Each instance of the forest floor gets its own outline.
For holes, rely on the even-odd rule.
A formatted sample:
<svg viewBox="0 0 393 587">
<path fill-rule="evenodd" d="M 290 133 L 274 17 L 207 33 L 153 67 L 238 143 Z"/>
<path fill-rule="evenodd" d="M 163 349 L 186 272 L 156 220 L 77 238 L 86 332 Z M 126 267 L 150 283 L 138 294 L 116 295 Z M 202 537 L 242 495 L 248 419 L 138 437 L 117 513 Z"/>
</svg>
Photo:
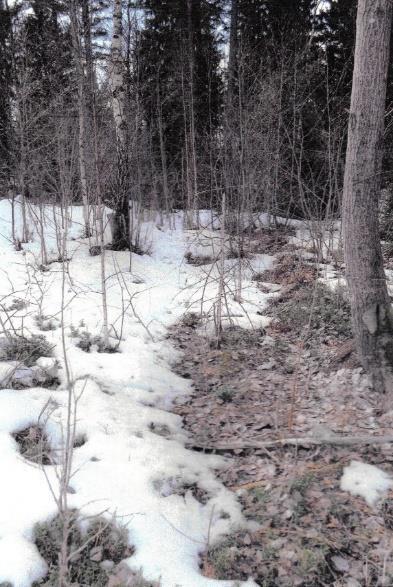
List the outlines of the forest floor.
<svg viewBox="0 0 393 587">
<path fill-rule="evenodd" d="M 207 548 L 201 559 L 201 569 L 207 577 L 242 579 L 252 576 L 262 587 L 320 587 L 329 585 L 352 587 L 393 585 L 393 491 L 386 492 L 381 499 L 365 501 L 360 487 L 359 496 L 342 491 L 340 484 L 344 468 L 354 461 L 380 466 L 388 473 L 393 474 L 393 456 L 390 444 L 372 445 L 334 446 L 323 442 L 323 438 L 332 434 L 351 436 L 393 435 L 393 412 L 381 410 L 381 398 L 373 394 L 353 352 L 349 308 L 339 288 L 335 291 L 326 286 L 326 265 L 313 261 L 308 249 L 293 246 L 279 233 L 262 231 L 281 245 L 275 250 L 276 260 L 274 268 L 256 276 L 262 291 L 274 290 L 278 293 L 271 299 L 266 313 L 274 318 L 266 328 L 246 330 L 233 326 L 224 330 L 219 348 L 205 332 L 197 316 L 186 315 L 171 331 L 171 338 L 183 355 L 175 371 L 194 382 L 192 396 L 175 410 L 182 416 L 185 429 L 191 433 L 190 449 L 216 453 L 226 456 L 228 466 L 217 474 L 223 483 L 239 497 L 245 517 L 259 522 L 258 529 L 235 532 L 219 544 Z M 296 446 L 284 445 L 248 448 L 254 444 L 296 437 L 322 439 L 321 446 L 299 441 Z M 354 482 L 367 485 L 365 475 L 374 473 L 366 469 Z M 329 276 L 341 277 L 342 269 L 337 262 Z"/>
<path fill-rule="evenodd" d="M 141 222 L 139 244 L 145 255 L 105 249 L 83 237 L 81 207 L 28 206 L 29 242 L 13 246 L 12 219 L 16 218 L 15 235 L 21 236 L 21 203 L 0 199 L 0 478 L 0 587 L 55 586 L 64 517 L 54 496 L 65 495 L 72 528 L 69 550 L 69 576 L 72 584 L 100 587 L 318 587 L 328 585 L 352 587 L 393 584 L 393 458 L 390 444 L 337 446 L 337 436 L 393 435 L 393 413 L 382 408 L 354 357 L 339 249 L 322 245 L 319 254 L 313 247 L 310 229 L 299 221 L 269 229 L 267 215 L 257 216 L 253 230 L 235 237 L 220 230 L 220 218 L 210 212 L 201 212 L 199 229 L 185 230 L 183 214 L 177 213 L 163 220 L 147 210 Z M 72 464 L 70 477 L 63 481 L 65 434 L 71 429 Z M 109 342 L 103 339 L 104 301 L 108 312 Z M 216 327 L 221 307 L 222 332 Z M 332 242 L 338 244 L 339 234 L 335 229 Z M 289 446 L 284 439 L 301 437 Z"/>
</svg>

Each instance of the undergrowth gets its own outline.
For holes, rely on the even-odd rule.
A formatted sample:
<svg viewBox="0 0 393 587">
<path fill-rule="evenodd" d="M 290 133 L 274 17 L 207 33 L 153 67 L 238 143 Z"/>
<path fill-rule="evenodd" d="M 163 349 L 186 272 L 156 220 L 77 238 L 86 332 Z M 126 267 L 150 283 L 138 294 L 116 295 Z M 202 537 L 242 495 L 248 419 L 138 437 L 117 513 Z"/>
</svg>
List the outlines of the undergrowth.
<svg viewBox="0 0 393 587">
<path fill-rule="evenodd" d="M 201 266 L 213 263 L 215 260 L 212 256 L 208 255 L 195 255 L 191 252 L 189 251 L 184 255 L 184 259 L 185 257 L 187 263 L 196 266 Z"/>
<path fill-rule="evenodd" d="M 37 425 L 33 425 L 18 432 L 13 434 L 13 437 L 18 444 L 21 455 L 28 460 L 37 464 L 44 465 L 49 465 L 53 463 L 53 457 L 51 453 L 51 448 L 46 435 L 42 428 Z"/>
<path fill-rule="evenodd" d="M 89 353 L 95 350 L 100 353 L 115 353 L 120 352 L 116 345 L 108 344 L 105 341 L 104 337 L 99 335 L 95 335 L 91 334 L 88 330 L 81 331 L 77 328 L 71 326 L 71 337 L 78 339 L 76 346 L 85 352 Z"/>
<path fill-rule="evenodd" d="M 266 314 L 275 317 L 280 331 L 307 334 L 307 338 L 314 338 L 331 335 L 340 339 L 346 339 L 351 338 L 351 327 L 350 306 L 340 291 L 332 291 L 321 283 L 309 283 L 292 292 L 290 296 L 279 297 L 270 301 Z"/>
<path fill-rule="evenodd" d="M 85 532 L 81 530 L 79 515 L 77 511 L 69 511 L 69 529 L 67 543 L 69 558 L 67 573 L 67 582 L 82 587 L 94 586 L 99 587 L 106 587 L 108 583 L 110 565 L 104 565 L 104 561 L 117 564 L 134 553 L 134 549 L 128 545 L 128 534 L 126 529 L 117 525 L 112 521 L 99 517 L 92 520 Z M 37 524 L 34 530 L 34 542 L 40 554 L 48 566 L 48 575 L 40 582 L 35 582 L 33 586 L 57 587 L 59 583 L 59 556 L 63 539 L 63 518 L 58 515 L 48 522 Z"/>
<path fill-rule="evenodd" d="M 29 367 L 33 366 L 40 357 L 51 357 L 52 355 L 53 346 L 47 341 L 43 335 L 33 335 L 29 337 L 16 335 L 7 338 L 0 350 L 0 360 L 15 360 Z"/>
</svg>

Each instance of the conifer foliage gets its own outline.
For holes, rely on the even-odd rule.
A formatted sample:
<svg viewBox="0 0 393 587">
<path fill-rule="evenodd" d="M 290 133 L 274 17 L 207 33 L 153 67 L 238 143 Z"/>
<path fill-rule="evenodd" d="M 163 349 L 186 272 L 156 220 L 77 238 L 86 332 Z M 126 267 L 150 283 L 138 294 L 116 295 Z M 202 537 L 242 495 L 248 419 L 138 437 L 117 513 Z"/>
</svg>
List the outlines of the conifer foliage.
<svg viewBox="0 0 393 587">
<path fill-rule="evenodd" d="M 176 207 L 190 209 L 189 224 L 198 223 L 196 209 L 211 206 L 220 208 L 224 190 L 228 208 L 239 216 L 243 210 L 263 209 L 272 213 L 307 218 L 337 217 L 340 213 L 346 133 L 355 32 L 356 0 L 330 0 L 322 4 L 316 0 L 145 0 L 121 1 L 121 36 L 117 61 L 124 80 L 123 114 L 124 144 L 119 157 L 118 129 L 112 110 L 111 62 L 113 0 L 16 0 L 11 9 L 5 0 L 0 1 L 0 78 L 2 86 L 0 116 L 1 179 L 3 190 L 31 198 L 59 201 L 67 191 L 74 201 L 83 201 L 85 206 L 102 201 L 115 209 L 117 224 L 116 248 L 132 247 L 130 210 L 148 204 L 166 212 Z M 390 185 L 391 131 L 392 76 L 390 72 L 387 92 L 388 115 L 383 187 Z M 75 8 L 77 45 L 72 33 L 71 5 Z"/>
</svg>

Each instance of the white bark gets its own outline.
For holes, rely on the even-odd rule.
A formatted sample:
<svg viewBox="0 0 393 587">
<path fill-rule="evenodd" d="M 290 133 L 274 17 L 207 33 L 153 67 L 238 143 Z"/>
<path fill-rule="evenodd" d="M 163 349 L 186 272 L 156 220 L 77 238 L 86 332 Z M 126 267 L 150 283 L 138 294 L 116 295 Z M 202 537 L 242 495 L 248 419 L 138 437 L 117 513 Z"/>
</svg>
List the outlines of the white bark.
<svg viewBox="0 0 393 587">
<path fill-rule="evenodd" d="M 124 149 L 126 142 L 125 103 L 125 88 L 123 72 L 122 43 L 122 0 L 114 0 L 113 17 L 113 28 L 111 48 L 111 79 L 112 101 L 112 108 L 116 132 L 116 137 L 120 147 Z"/>
<path fill-rule="evenodd" d="M 114 224 L 114 232 L 112 235 L 112 247 L 119 249 L 123 249 L 131 247 L 129 209 L 128 176 L 127 129 L 127 120 L 125 112 L 126 96 L 126 87 L 124 81 L 124 63 L 122 51 L 122 0 L 114 0 L 113 15 L 113 28 L 111 48 L 111 68 L 110 77 L 112 100 L 112 108 L 115 126 L 117 149 L 117 200 L 115 205 Z"/>
</svg>

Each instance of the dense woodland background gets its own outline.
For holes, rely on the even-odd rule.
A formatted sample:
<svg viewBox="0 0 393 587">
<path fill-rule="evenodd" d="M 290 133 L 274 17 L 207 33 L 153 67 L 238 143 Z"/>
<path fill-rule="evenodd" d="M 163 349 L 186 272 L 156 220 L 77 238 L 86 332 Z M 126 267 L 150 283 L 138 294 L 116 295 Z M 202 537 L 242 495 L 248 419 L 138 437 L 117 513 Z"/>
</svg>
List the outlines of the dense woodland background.
<svg viewBox="0 0 393 587">
<path fill-rule="evenodd" d="M 317 219 L 337 217 L 340 209 L 355 37 L 356 0 L 327 1 L 313 0 L 148 0 L 122 3 L 105 0 L 25 0 L 11 5 L 5 0 L 0 0 L 0 80 L 0 192 L 5 196 L 20 194 L 33 202 L 87 201 L 92 205 L 100 199 L 118 210 L 126 224 L 128 200 L 163 211 L 217 207 L 224 191 L 237 228 L 243 211 L 262 210 L 275 215 Z M 393 89 L 391 74 L 388 86 L 383 181 L 385 189 L 391 184 Z M 120 124 L 114 115 L 113 99 L 121 98 Z M 115 69 L 120 80 L 116 96 L 110 80 Z M 113 9 L 122 20 L 112 26 Z M 113 39 L 121 35 L 118 54 Z M 119 248 L 127 245 L 119 238 Z"/>
</svg>

